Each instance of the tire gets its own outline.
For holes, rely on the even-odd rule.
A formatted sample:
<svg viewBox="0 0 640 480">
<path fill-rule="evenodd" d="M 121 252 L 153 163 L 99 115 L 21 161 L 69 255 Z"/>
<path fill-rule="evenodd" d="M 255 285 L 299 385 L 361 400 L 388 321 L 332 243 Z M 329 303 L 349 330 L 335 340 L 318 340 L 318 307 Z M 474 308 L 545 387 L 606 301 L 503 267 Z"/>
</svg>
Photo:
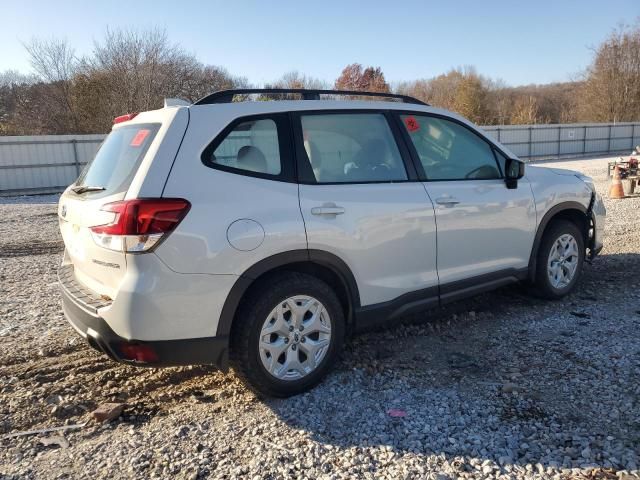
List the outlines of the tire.
<svg viewBox="0 0 640 480">
<path fill-rule="evenodd" d="M 235 372 L 251 388 L 261 394 L 276 397 L 287 397 L 305 392 L 319 383 L 332 367 L 341 351 L 345 334 L 345 320 L 342 306 L 335 292 L 324 282 L 310 275 L 294 272 L 284 272 L 256 284 L 242 300 L 232 327 L 230 359 Z"/>
<path fill-rule="evenodd" d="M 574 223 L 566 220 L 556 220 L 551 222 L 545 231 L 537 253 L 535 286 L 537 295 L 549 299 L 560 299 L 573 291 L 581 275 L 585 256 L 585 250 L 583 233 Z M 575 257 L 575 268 L 572 262 Z"/>
</svg>

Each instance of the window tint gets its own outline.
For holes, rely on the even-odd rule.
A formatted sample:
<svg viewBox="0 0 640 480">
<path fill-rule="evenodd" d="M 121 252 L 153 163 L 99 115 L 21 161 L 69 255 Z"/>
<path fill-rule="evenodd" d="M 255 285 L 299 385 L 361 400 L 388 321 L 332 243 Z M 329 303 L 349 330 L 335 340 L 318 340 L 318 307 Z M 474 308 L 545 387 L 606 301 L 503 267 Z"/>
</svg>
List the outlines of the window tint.
<svg viewBox="0 0 640 480">
<path fill-rule="evenodd" d="M 428 179 L 433 180 L 490 179 L 500 178 L 500 173 L 491 148 L 488 143 L 466 128 L 454 122 L 434 117 L 415 115 L 401 115 L 402 120 L 415 147 Z"/>
<path fill-rule="evenodd" d="M 304 139 L 304 149 L 311 165 L 316 182 L 321 183 L 344 183 L 398 181 L 407 179 L 406 171 L 395 140 L 384 115 L 375 113 L 371 114 L 347 113 L 349 114 L 301 115 L 301 121 Z"/>
<path fill-rule="evenodd" d="M 229 133 L 213 152 L 207 162 L 241 170 L 272 175 L 279 175 L 281 171 L 281 163 L 276 122 L 271 119 L 260 119 L 240 123 Z"/>
<path fill-rule="evenodd" d="M 81 186 L 104 187 L 105 191 L 101 191 L 98 195 L 103 196 L 126 191 L 138 169 L 140 163 L 159 128 L 159 124 L 135 124 L 114 129 L 106 138 L 100 147 L 95 157 L 89 162 L 76 181 L 76 185 Z"/>
</svg>

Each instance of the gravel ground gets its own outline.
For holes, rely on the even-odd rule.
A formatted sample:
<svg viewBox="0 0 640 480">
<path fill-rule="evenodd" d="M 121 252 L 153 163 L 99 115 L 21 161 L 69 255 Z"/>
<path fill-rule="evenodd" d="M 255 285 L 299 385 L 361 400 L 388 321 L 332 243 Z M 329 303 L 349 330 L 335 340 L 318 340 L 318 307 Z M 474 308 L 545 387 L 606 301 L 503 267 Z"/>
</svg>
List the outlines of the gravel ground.
<svg viewBox="0 0 640 480">
<path fill-rule="evenodd" d="M 55 196 L 0 199 L 0 474 L 0 478 L 391 478 L 640 478 L 640 275 L 640 197 L 605 201 L 608 212 L 605 248 L 593 265 L 586 265 L 581 285 L 573 295 L 560 302 L 546 302 L 530 297 L 522 286 L 509 287 L 456 305 L 423 321 L 358 337 L 349 344 L 336 370 L 314 391 L 286 400 L 257 398 L 233 376 L 207 368 L 139 369 L 114 363 L 90 349 L 64 321 L 56 288 L 56 272 L 62 249 L 55 213 Z M 594 177 L 601 194 L 607 193 L 606 159 L 547 164 L 578 169 Z M 106 401 L 126 404 L 123 415 L 106 425 L 90 422 L 90 411 Z M 87 423 L 81 428 L 14 437 L 6 435 L 36 429 Z"/>
</svg>

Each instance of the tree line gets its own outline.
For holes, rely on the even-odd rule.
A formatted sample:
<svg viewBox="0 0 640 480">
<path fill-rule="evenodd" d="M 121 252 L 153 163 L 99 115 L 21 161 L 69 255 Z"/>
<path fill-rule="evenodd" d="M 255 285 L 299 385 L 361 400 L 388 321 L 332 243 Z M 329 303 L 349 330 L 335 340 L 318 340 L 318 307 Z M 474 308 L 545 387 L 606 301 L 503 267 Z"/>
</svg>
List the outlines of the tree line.
<svg viewBox="0 0 640 480">
<path fill-rule="evenodd" d="M 245 77 L 233 75 L 221 66 L 206 65 L 171 41 L 164 30 L 155 29 L 150 31 L 107 30 L 103 38 L 95 42 L 90 55 L 78 56 L 68 42 L 57 39 L 45 40 L 35 39 L 24 45 L 35 73 L 27 75 L 14 71 L 0 72 L 0 135 L 62 134 L 71 133 L 101 133 L 109 131 L 114 117 L 126 113 L 161 108 L 164 98 L 173 97 L 194 101 L 216 90 L 251 86 Z M 388 84 L 381 68 L 354 63 L 346 66 L 333 84 L 293 71 L 263 86 L 269 88 L 317 88 L 400 93 L 413 96 L 432 105 L 456 112 L 481 125 L 589 122 L 619 122 L 640 120 L 640 19 L 635 25 L 616 28 L 603 43 L 593 49 L 593 59 L 579 79 L 569 82 L 513 87 L 480 74 L 472 67 L 457 68 L 435 77 Z"/>
</svg>

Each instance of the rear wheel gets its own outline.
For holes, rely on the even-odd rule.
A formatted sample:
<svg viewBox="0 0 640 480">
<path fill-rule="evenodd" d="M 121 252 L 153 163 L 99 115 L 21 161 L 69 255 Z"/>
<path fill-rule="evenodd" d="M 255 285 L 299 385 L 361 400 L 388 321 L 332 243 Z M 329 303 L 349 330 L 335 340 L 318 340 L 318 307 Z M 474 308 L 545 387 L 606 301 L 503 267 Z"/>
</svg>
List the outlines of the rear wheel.
<svg viewBox="0 0 640 480">
<path fill-rule="evenodd" d="M 232 338 L 231 358 L 235 371 L 254 389 L 261 393 L 272 396 L 285 397 L 301 393 L 315 386 L 329 370 L 340 352 L 344 340 L 345 324 L 342 307 L 334 291 L 324 282 L 310 275 L 291 272 L 281 274 L 260 283 L 244 298 L 235 320 Z"/>
<path fill-rule="evenodd" d="M 545 232 L 538 250 L 535 282 L 538 293 L 545 298 L 558 299 L 570 293 L 575 287 L 581 274 L 584 260 L 585 251 L 583 235 L 579 228 L 572 222 L 564 220 L 557 220 L 550 224 Z"/>
</svg>

